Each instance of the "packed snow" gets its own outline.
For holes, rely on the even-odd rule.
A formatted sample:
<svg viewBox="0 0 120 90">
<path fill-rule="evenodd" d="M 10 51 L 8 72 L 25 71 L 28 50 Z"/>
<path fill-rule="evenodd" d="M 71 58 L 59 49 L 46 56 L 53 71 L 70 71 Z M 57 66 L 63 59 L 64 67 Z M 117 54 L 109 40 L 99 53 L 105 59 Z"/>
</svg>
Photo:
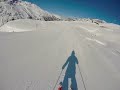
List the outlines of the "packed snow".
<svg viewBox="0 0 120 90">
<path fill-rule="evenodd" d="M 113 24 L 102 24 L 98 25 L 93 23 L 88 23 L 77 21 L 53 21 L 45 22 L 47 21 L 30 20 L 26 20 L 20 19 L 22 20 L 18 20 L 9 22 L 1 27 L 0 38 L 0 90 L 53 90 L 53 89 L 61 71 L 63 65 L 71 54 L 74 49 L 76 56 L 78 60 L 81 71 L 86 88 L 86 90 L 120 90 L 120 41 L 120 26 Z M 78 88 L 78 90 L 84 90 L 84 88 L 80 74 L 77 65 L 76 67 L 76 77 Z M 57 90 L 60 81 L 63 81 L 65 74 L 66 67 L 62 73 L 55 89 Z M 70 79 L 68 83 L 71 83 Z"/>
</svg>

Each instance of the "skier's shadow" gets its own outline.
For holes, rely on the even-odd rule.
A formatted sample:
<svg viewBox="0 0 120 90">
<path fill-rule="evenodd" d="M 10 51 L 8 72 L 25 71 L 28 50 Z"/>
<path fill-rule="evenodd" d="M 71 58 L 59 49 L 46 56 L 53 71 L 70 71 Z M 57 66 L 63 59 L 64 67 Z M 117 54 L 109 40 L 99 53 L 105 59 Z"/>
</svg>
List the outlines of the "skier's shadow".
<svg viewBox="0 0 120 90">
<path fill-rule="evenodd" d="M 76 76 L 76 64 L 78 64 L 78 60 L 76 56 L 75 55 L 75 51 L 72 51 L 71 56 L 69 56 L 67 60 L 63 66 L 62 67 L 63 70 L 67 65 L 67 68 L 65 74 L 64 79 L 62 84 L 63 90 L 68 90 L 68 80 L 71 79 L 71 85 L 70 86 L 72 90 L 78 90 L 76 79 L 75 74 Z"/>
</svg>

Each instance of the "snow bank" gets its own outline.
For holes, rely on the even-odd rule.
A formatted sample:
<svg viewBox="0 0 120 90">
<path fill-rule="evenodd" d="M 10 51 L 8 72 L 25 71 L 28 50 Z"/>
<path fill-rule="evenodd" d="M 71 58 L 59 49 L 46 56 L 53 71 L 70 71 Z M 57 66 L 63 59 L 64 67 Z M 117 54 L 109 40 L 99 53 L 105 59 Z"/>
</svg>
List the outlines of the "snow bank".
<svg viewBox="0 0 120 90">
<path fill-rule="evenodd" d="M 1 27 L 0 30 L 2 32 L 19 32 L 32 31 L 36 30 L 35 25 L 36 25 L 34 21 L 33 23 L 33 20 L 26 19 L 24 20 L 17 20 L 9 22 Z"/>
</svg>

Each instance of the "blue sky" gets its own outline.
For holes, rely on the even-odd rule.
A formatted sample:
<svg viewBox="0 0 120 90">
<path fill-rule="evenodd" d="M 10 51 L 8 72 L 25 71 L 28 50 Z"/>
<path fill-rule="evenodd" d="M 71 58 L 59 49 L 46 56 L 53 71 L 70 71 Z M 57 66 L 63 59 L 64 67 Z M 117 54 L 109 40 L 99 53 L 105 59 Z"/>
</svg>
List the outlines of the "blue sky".
<svg viewBox="0 0 120 90">
<path fill-rule="evenodd" d="M 104 21 L 115 23 L 120 24 L 120 0 L 25 0 L 33 3 L 34 3 L 41 7 L 43 9 L 48 11 L 49 12 L 57 14 L 62 16 L 69 17 L 75 17 L 92 18 L 96 18 L 106 20 Z"/>
</svg>

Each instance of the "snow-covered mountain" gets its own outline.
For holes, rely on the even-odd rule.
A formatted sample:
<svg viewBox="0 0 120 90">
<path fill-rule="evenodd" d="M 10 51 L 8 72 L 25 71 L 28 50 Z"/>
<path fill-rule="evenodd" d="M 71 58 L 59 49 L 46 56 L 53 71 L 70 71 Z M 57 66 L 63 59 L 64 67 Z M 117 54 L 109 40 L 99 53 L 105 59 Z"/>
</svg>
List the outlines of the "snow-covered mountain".
<svg viewBox="0 0 120 90">
<path fill-rule="evenodd" d="M 64 18 L 58 15 L 52 14 L 42 9 L 36 5 L 26 1 L 18 0 L 0 0 L 0 26 L 1 26 L 7 23 L 7 22 L 19 19 L 31 19 L 35 20 L 48 21 L 59 21 L 57 20 L 66 21 L 76 21 L 92 23 L 98 24 L 105 23 L 107 23 L 103 20 L 98 19 L 82 18 Z"/>
<path fill-rule="evenodd" d="M 12 20 L 21 19 L 32 19 L 36 20 L 49 21 L 59 20 L 61 18 L 57 15 L 51 14 L 48 12 L 43 10 L 39 7 L 34 4 L 24 1 L 14 0 L 10 1 L 6 0 L 8 1 L 4 0 L 1 0 L 0 5 L 0 26 L 1 26 L 8 22 Z"/>
</svg>

